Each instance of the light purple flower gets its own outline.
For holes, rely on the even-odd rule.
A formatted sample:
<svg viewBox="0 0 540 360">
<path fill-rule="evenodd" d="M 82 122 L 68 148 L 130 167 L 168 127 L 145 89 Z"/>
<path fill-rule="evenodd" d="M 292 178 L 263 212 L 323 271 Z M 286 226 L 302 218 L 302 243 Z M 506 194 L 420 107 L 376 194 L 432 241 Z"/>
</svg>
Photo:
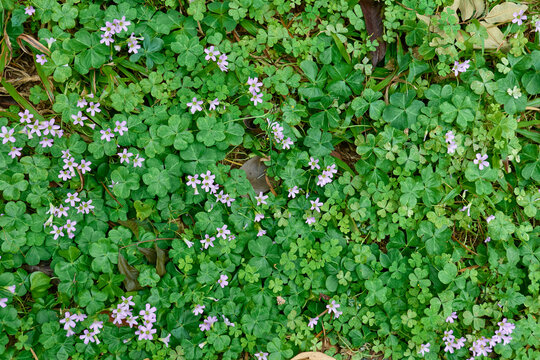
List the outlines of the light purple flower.
<svg viewBox="0 0 540 360">
<path fill-rule="evenodd" d="M 299 193 L 299 190 L 298 186 L 294 186 L 294 187 L 288 189 L 288 197 L 291 198 L 295 198 L 298 193 Z"/>
<path fill-rule="evenodd" d="M 22 147 L 17 147 L 13 146 L 8 154 L 12 159 L 16 158 L 16 157 L 21 155 L 20 149 L 21 151 L 22 149 Z"/>
<path fill-rule="evenodd" d="M 324 205 L 323 204 L 322 202 L 319 202 L 319 198 L 315 199 L 317 200 L 310 200 L 312 206 L 311 206 L 310 210 L 314 210 L 320 213 L 320 207 Z"/>
<path fill-rule="evenodd" d="M 90 116 L 95 116 L 95 113 L 97 113 L 101 112 L 100 105 L 100 103 L 99 102 L 95 103 L 94 102 L 90 102 L 87 109 L 86 108 L 86 112 L 88 112 L 92 115 Z"/>
<path fill-rule="evenodd" d="M 308 328 L 309 326 L 312 330 L 317 324 L 319 319 L 318 317 L 313 317 L 315 318 L 311 318 L 309 319 Z"/>
<path fill-rule="evenodd" d="M 452 312 L 446 319 L 446 322 L 449 323 L 454 323 L 454 322 L 458 317 L 456 312 Z"/>
<path fill-rule="evenodd" d="M 255 197 L 257 201 L 257 206 L 261 206 L 259 205 L 263 204 L 267 205 L 266 199 L 270 196 L 266 195 L 264 195 L 261 191 L 258 196 Z"/>
<path fill-rule="evenodd" d="M 528 16 L 524 15 L 524 10 L 520 10 L 518 14 L 518 12 L 514 12 L 513 15 L 514 19 L 513 17 L 512 23 L 517 23 L 518 25 L 522 25 L 523 21 L 527 19 L 527 17 Z"/>
<path fill-rule="evenodd" d="M 192 102 L 187 103 L 187 105 L 190 109 L 191 113 L 193 114 L 198 111 L 202 111 L 202 107 L 201 106 L 203 103 L 203 101 L 198 101 L 196 97 L 193 97 Z"/>
<path fill-rule="evenodd" d="M 100 130 L 101 136 L 100 140 L 105 140 L 108 142 L 110 142 L 113 137 L 115 136 L 110 128 L 109 128 L 105 130 Z"/>
<path fill-rule="evenodd" d="M 420 347 L 420 351 L 418 353 L 422 355 L 423 357 L 425 354 L 430 352 L 430 343 L 426 343 L 428 344 L 421 344 Z"/>
<path fill-rule="evenodd" d="M 46 56 L 43 54 L 37 54 L 36 57 L 36 62 L 37 62 L 42 65 L 44 65 L 47 61 Z"/>
<path fill-rule="evenodd" d="M 194 315 L 199 315 L 203 313 L 204 311 L 205 305 L 201 305 L 197 304 L 193 310 Z"/>
<path fill-rule="evenodd" d="M 486 161 L 489 155 L 485 154 L 483 155 L 479 153 L 476 154 L 476 159 L 472 161 L 476 164 L 479 165 L 479 169 L 482 170 L 483 170 L 484 167 L 488 167 L 490 162 Z"/>
<path fill-rule="evenodd" d="M 35 13 L 35 8 L 34 10 L 33 6 L 27 6 L 25 9 L 25 14 L 31 16 Z"/>
<path fill-rule="evenodd" d="M 495 219 L 495 216 L 493 215 L 491 215 L 486 218 L 486 222 L 489 224 L 491 221 Z"/>
<path fill-rule="evenodd" d="M 1 128 L 0 136 L 3 140 L 2 139 L 2 144 L 7 144 L 5 143 L 10 142 L 15 143 L 16 140 L 14 136 L 13 137 L 14 132 L 14 130 L 13 128 L 9 129 L 7 127 L 3 126 Z"/>
<path fill-rule="evenodd" d="M 267 360 L 268 353 L 266 352 L 261 352 L 263 351 L 256 353 L 254 355 L 257 359 L 258 360 Z"/>
</svg>

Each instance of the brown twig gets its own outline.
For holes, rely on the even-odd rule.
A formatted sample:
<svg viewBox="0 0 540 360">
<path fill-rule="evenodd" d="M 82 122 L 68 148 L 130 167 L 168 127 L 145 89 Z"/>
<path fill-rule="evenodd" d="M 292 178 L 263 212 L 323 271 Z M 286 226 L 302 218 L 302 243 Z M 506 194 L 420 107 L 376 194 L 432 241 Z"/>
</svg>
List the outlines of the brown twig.
<svg viewBox="0 0 540 360">
<path fill-rule="evenodd" d="M 31 353 L 35 360 L 39 360 L 39 359 L 36 354 L 32 348 L 30 348 Z"/>
<path fill-rule="evenodd" d="M 114 196 L 107 188 L 105 184 L 102 182 L 100 182 L 109 195 L 122 207 L 124 206 L 114 197 Z"/>
<path fill-rule="evenodd" d="M 454 234 L 452 234 L 452 239 L 456 241 L 465 249 L 469 252 L 473 254 L 478 255 L 478 253 L 473 250 L 469 248 L 465 245 L 459 240 L 456 238 Z"/>
<path fill-rule="evenodd" d="M 474 265 L 464 268 L 461 269 L 457 272 L 461 273 L 467 270 L 471 269 L 475 269 L 481 267 L 478 265 Z"/>
<path fill-rule="evenodd" d="M 79 192 L 79 193 L 83 190 L 84 186 L 84 178 L 79 168 L 77 166 L 76 170 L 77 169 L 78 174 L 81 181 L 81 185 L 77 192 Z"/>
</svg>

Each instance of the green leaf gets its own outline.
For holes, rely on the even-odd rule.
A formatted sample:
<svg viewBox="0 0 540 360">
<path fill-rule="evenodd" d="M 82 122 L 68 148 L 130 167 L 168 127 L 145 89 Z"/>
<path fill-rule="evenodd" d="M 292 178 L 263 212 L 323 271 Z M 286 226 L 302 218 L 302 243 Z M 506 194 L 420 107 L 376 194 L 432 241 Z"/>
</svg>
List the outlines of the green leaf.
<svg viewBox="0 0 540 360">
<path fill-rule="evenodd" d="M 455 264 L 453 263 L 446 263 L 441 271 L 439 271 L 438 276 L 439 280 L 444 284 L 450 284 L 456 278 L 457 274 L 457 268 Z"/>
</svg>

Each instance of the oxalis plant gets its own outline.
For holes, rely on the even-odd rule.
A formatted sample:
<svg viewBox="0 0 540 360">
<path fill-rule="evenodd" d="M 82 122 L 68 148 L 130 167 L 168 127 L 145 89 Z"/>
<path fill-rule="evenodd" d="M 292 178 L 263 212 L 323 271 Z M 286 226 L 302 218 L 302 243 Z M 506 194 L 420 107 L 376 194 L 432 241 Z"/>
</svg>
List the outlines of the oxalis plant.
<svg viewBox="0 0 540 360">
<path fill-rule="evenodd" d="M 534 2 L 413 0 L 360 1 L 236 0 L 222 2 L 155 0 L 92 1 L 88 0 L 0 0 L 2 12 L 0 54 L 0 359 L 232 359 L 287 360 L 304 351 L 323 352 L 335 359 L 539 359 L 540 217 L 540 99 L 540 5 Z"/>
</svg>

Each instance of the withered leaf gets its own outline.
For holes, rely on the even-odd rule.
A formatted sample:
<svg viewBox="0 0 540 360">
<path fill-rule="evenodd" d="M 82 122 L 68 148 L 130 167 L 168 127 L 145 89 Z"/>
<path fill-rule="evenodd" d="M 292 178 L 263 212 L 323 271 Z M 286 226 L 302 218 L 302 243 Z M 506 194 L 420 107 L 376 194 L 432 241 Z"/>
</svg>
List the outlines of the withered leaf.
<svg viewBox="0 0 540 360">
<path fill-rule="evenodd" d="M 156 264 L 156 250 L 152 248 L 147 248 L 137 247 L 140 252 L 145 256 L 148 262 L 152 264 Z"/>
<path fill-rule="evenodd" d="M 363 13 L 367 32 L 370 36 L 371 41 L 377 40 L 379 45 L 376 50 L 371 53 L 372 59 L 372 63 L 375 67 L 380 61 L 384 59 L 386 51 L 386 44 L 382 37 L 384 30 L 382 20 L 382 15 L 383 3 L 372 0 L 360 0 L 359 3 Z"/>
<path fill-rule="evenodd" d="M 265 178 L 266 170 L 266 166 L 261 160 L 262 158 L 258 156 L 255 156 L 243 164 L 240 169 L 244 170 L 246 173 L 246 177 L 249 181 L 253 187 L 256 194 L 270 190 Z"/>
<path fill-rule="evenodd" d="M 123 256 L 123 255 L 119 253 L 118 258 L 118 268 L 121 274 L 125 275 L 124 284 L 127 292 L 138 290 L 143 289 L 138 281 L 139 270 L 128 264 L 127 260 Z"/>
<path fill-rule="evenodd" d="M 166 272 L 166 268 L 165 267 L 168 260 L 168 257 L 166 251 L 162 249 L 157 246 L 157 243 L 155 243 L 156 263 L 156 271 L 159 276 L 164 276 Z"/>
</svg>

